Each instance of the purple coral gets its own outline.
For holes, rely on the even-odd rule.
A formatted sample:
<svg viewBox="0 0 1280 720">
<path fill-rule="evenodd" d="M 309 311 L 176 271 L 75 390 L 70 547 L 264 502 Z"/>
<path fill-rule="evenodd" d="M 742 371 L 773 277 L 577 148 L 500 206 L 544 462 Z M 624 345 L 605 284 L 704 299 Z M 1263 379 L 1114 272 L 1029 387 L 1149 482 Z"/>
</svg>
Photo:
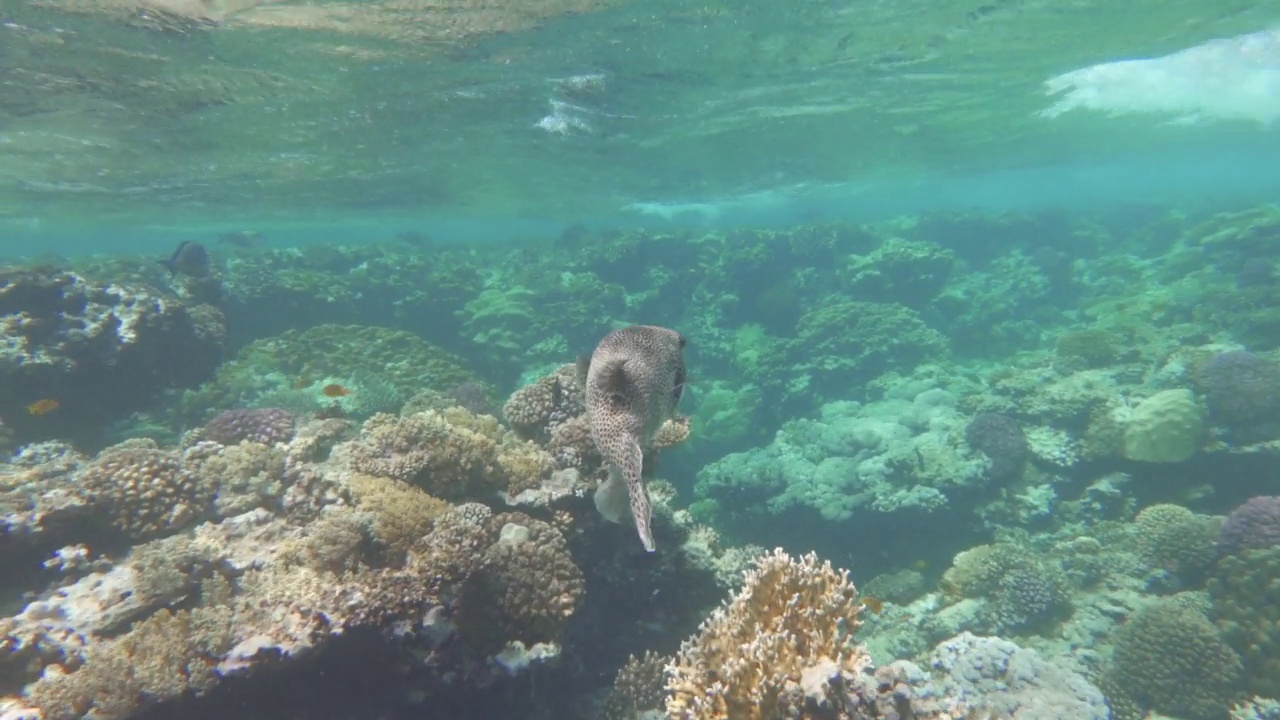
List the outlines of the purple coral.
<svg viewBox="0 0 1280 720">
<path fill-rule="evenodd" d="M 1224 555 L 1237 553 L 1248 550 L 1265 549 L 1280 545 L 1280 496 L 1255 496 L 1238 507 L 1228 516 L 1219 533 L 1217 543 L 1219 552 Z"/>
<path fill-rule="evenodd" d="M 203 434 L 205 438 L 225 445 L 230 445 L 245 441 L 250 441 L 269 445 L 290 440 L 295 433 L 295 416 L 287 411 L 277 408 L 255 408 L 253 409 L 234 409 L 225 411 L 216 416 L 205 426 Z"/>
<path fill-rule="evenodd" d="M 970 422 L 966 428 L 966 440 L 970 447 L 987 455 L 991 462 L 988 474 L 990 478 L 995 480 L 1016 479 L 1022 475 L 1028 453 L 1028 444 L 1024 433 L 1019 423 L 1011 417 L 996 413 L 979 413 Z"/>
<path fill-rule="evenodd" d="M 1230 351 L 1216 355 L 1201 366 L 1197 375 L 1197 383 L 1207 402 L 1213 418 L 1237 433 L 1241 432 L 1252 437 L 1260 434 L 1259 425 L 1280 411 L 1280 364 L 1246 351 Z"/>
</svg>

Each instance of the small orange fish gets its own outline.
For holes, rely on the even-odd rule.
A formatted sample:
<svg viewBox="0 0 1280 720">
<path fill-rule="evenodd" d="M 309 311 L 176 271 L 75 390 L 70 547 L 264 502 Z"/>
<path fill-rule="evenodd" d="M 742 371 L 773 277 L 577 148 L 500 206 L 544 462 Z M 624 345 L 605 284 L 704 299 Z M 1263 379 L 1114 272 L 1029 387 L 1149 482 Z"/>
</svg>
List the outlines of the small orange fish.
<svg viewBox="0 0 1280 720">
<path fill-rule="evenodd" d="M 293 385 L 293 389 L 304 389 L 308 387 L 311 383 L 309 379 L 304 377 L 297 379 Z"/>
<path fill-rule="evenodd" d="M 322 387 L 322 392 L 325 396 L 333 398 L 348 396 L 350 392 L 345 386 L 338 384 L 330 384 Z"/>
<path fill-rule="evenodd" d="M 57 399 L 45 398 L 29 404 L 26 409 L 29 415 L 37 416 L 52 413 L 60 407 L 60 403 Z"/>
<path fill-rule="evenodd" d="M 861 605 L 874 614 L 878 615 L 882 613 L 884 608 L 884 601 L 879 598 L 867 596 L 861 596 L 859 599 Z"/>
</svg>

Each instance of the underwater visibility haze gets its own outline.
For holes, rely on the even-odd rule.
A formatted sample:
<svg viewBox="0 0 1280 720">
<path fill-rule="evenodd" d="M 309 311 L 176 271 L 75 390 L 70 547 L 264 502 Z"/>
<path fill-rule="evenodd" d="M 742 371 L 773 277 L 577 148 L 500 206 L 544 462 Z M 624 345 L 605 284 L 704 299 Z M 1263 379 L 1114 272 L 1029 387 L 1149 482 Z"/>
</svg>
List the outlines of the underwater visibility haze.
<svg viewBox="0 0 1280 720">
<path fill-rule="evenodd" d="M 1108 720 L 1280 720 L 1280 3 L 1255 1 L 598 0 L 0 0 L 0 720 Z"/>
</svg>

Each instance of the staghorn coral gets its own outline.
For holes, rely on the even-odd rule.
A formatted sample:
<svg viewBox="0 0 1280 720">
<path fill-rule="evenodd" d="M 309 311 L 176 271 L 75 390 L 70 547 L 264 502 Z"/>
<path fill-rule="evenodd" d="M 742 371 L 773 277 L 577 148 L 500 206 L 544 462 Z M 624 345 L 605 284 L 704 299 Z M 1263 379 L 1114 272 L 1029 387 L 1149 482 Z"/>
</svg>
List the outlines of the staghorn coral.
<svg viewBox="0 0 1280 720">
<path fill-rule="evenodd" d="M 141 539 L 168 534 L 193 522 L 206 512 L 213 495 L 212 490 L 199 475 L 188 470 L 179 456 L 156 448 L 152 441 L 128 441 L 105 450 L 79 473 L 79 483 L 94 505 L 102 511 L 113 526 L 130 538 Z"/>
<path fill-rule="evenodd" d="M 795 560 L 779 549 L 758 559 L 741 590 L 706 620 L 694 637 L 684 642 L 669 667 L 667 715 L 672 720 L 714 718 L 749 720 L 784 717 L 801 718 L 823 717 L 812 710 L 838 703 L 840 681 L 855 677 L 870 663 L 867 654 L 852 643 L 851 634 L 857 629 L 860 608 L 856 590 L 843 571 L 838 571 L 812 553 Z"/>
</svg>

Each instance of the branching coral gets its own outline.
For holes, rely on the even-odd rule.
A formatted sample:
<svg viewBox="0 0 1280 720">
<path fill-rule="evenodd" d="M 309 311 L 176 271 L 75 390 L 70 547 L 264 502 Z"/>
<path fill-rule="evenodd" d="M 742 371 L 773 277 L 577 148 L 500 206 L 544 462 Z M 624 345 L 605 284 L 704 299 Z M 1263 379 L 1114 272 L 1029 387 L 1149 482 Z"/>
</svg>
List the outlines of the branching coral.
<svg viewBox="0 0 1280 720">
<path fill-rule="evenodd" d="M 148 441 L 131 441 L 106 450 L 80 473 L 79 482 L 94 504 L 104 510 L 112 524 L 131 538 L 144 538 L 167 534 L 192 522 L 205 512 L 212 497 L 212 488 L 206 485 L 198 475 L 189 471 L 178 456 L 158 449 Z"/>
<path fill-rule="evenodd" d="M 857 675 L 869 662 L 868 657 L 850 638 L 858 626 L 859 603 L 856 589 L 843 573 L 810 553 L 796 561 L 779 549 L 757 560 L 742 589 L 703 624 L 696 636 L 685 642 L 669 666 L 667 714 L 673 720 L 728 718 L 735 720 L 759 720 L 782 717 L 817 718 L 812 709 L 838 702 L 833 696 L 840 680 Z"/>
</svg>

